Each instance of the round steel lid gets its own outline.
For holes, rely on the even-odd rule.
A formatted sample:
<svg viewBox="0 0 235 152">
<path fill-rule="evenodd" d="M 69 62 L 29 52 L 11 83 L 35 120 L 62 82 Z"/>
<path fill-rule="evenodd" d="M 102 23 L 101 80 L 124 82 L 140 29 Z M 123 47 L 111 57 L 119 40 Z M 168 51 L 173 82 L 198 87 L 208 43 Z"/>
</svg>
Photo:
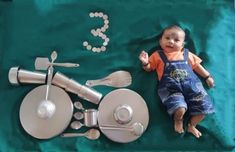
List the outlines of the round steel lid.
<svg viewBox="0 0 235 152">
<path fill-rule="evenodd" d="M 41 139 L 47 139 L 55 136 L 63 132 L 69 124 L 73 114 L 73 105 L 71 100 L 67 93 L 62 89 L 58 87 L 51 85 L 50 90 L 49 99 L 55 106 L 55 113 L 50 117 L 46 119 L 39 116 L 38 113 L 38 108 L 41 102 L 41 101 L 45 100 L 46 92 L 46 85 L 42 85 L 38 87 L 29 92 L 25 97 L 20 107 L 20 120 L 21 124 L 27 133 L 36 138 Z"/>
<path fill-rule="evenodd" d="M 102 99 L 98 108 L 99 113 L 98 116 L 98 121 L 99 127 L 103 134 L 113 141 L 121 143 L 127 143 L 135 140 L 141 136 L 139 135 L 133 134 L 133 132 L 127 130 L 119 129 L 105 129 L 101 126 L 106 126 L 129 127 L 136 123 L 139 123 L 143 125 L 143 131 L 145 131 L 148 125 L 149 119 L 149 115 L 147 106 L 143 98 L 137 93 L 131 90 L 127 89 L 116 89 L 108 94 Z M 131 117 L 130 121 L 126 121 L 126 123 L 120 122 L 115 117 L 115 112 L 119 111 L 120 107 L 130 107 L 131 109 L 131 113 L 130 115 Z"/>
</svg>

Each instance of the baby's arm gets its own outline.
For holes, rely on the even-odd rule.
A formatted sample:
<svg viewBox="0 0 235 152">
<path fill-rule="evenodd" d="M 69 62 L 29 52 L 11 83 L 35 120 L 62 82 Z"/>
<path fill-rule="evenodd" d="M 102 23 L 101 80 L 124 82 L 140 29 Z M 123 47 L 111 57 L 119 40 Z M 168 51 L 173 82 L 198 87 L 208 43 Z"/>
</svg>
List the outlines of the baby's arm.
<svg viewBox="0 0 235 152">
<path fill-rule="evenodd" d="M 211 76 L 209 72 L 200 64 L 195 68 L 194 67 L 194 71 L 198 74 L 205 79 L 206 82 L 209 87 L 214 87 L 215 83 L 214 85 L 214 80 Z"/>
<path fill-rule="evenodd" d="M 147 52 L 143 51 L 142 51 L 139 56 L 140 61 L 142 62 L 142 66 L 145 71 L 151 71 L 151 68 L 149 62 L 149 57 Z"/>
</svg>

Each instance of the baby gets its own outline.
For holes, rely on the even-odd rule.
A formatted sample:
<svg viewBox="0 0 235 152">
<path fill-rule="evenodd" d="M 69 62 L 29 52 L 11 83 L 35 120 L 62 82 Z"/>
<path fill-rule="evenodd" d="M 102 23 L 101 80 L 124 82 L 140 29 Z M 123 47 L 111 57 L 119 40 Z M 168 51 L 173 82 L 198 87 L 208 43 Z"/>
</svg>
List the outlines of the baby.
<svg viewBox="0 0 235 152">
<path fill-rule="evenodd" d="M 203 135 L 196 127 L 199 122 L 203 120 L 206 114 L 213 113 L 214 109 L 210 98 L 203 87 L 201 81 L 194 72 L 194 71 L 204 79 L 209 87 L 214 87 L 214 81 L 209 72 L 200 64 L 203 61 L 198 57 L 184 48 L 185 32 L 178 26 L 174 25 L 166 28 L 163 32 L 159 42 L 162 50 L 156 51 L 149 57 L 147 52 L 143 51 L 140 53 L 139 58 L 145 71 L 151 71 L 155 70 L 157 73 L 159 82 L 158 85 L 158 93 L 161 99 L 162 103 L 166 106 L 168 114 L 173 116 L 174 122 L 174 128 L 176 132 L 180 133 L 184 133 L 183 124 L 183 116 L 188 109 L 190 115 L 190 119 L 188 123 L 188 127 L 187 131 L 191 133 L 198 138 Z"/>
</svg>

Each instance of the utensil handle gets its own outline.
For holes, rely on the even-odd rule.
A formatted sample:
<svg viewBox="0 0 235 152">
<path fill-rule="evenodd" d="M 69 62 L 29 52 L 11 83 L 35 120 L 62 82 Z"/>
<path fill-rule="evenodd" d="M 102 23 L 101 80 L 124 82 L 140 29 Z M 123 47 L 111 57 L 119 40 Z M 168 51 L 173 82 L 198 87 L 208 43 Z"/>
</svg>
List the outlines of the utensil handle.
<svg viewBox="0 0 235 152">
<path fill-rule="evenodd" d="M 128 126 L 124 127 L 126 126 L 121 127 L 115 126 L 100 126 L 101 129 L 110 130 L 122 130 L 131 131 L 134 129 Z"/>
<path fill-rule="evenodd" d="M 63 137 L 72 137 L 85 136 L 84 133 L 64 133 L 59 136 Z"/>
<path fill-rule="evenodd" d="M 48 70 L 48 74 L 47 83 L 46 96 L 46 100 L 48 100 L 49 96 L 49 91 L 51 87 L 51 84 L 53 73 L 54 70 L 52 66 L 50 66 Z"/>
<path fill-rule="evenodd" d="M 99 85 L 104 85 L 108 83 L 109 79 L 105 78 L 101 79 L 93 80 L 87 80 L 86 83 L 87 86 L 91 87 Z"/>
<path fill-rule="evenodd" d="M 79 64 L 75 63 L 50 63 L 51 65 L 65 67 L 79 67 Z"/>
</svg>

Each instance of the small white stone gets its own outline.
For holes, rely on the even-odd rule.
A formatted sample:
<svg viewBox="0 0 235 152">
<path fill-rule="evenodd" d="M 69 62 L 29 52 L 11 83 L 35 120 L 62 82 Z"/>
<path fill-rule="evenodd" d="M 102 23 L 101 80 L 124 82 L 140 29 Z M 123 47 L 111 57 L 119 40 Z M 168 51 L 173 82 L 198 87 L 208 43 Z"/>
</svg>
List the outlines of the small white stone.
<svg viewBox="0 0 235 152">
<path fill-rule="evenodd" d="M 105 51 L 106 49 L 105 45 L 104 47 L 103 45 L 101 48 L 101 51 Z"/>
<path fill-rule="evenodd" d="M 101 31 L 100 27 L 99 29 L 98 27 L 96 30 L 97 33 L 100 33 Z"/>
<path fill-rule="evenodd" d="M 98 32 L 94 30 L 91 31 L 92 35 L 97 36 L 98 36 Z"/>
<path fill-rule="evenodd" d="M 105 41 L 103 44 L 105 46 L 109 45 L 107 44 L 109 43 Z"/>
<path fill-rule="evenodd" d="M 97 50 L 97 52 L 101 52 L 101 48 L 97 48 L 96 52 Z"/>
<path fill-rule="evenodd" d="M 103 26 L 101 29 L 102 32 L 105 32 L 106 30 Z"/>
<path fill-rule="evenodd" d="M 87 45 L 86 48 L 87 50 L 91 50 L 92 46 L 91 45 Z"/>
<path fill-rule="evenodd" d="M 93 47 L 92 50 L 93 52 L 97 52 L 97 48 L 95 47 Z"/>
<path fill-rule="evenodd" d="M 98 16 L 101 17 L 103 17 L 104 14 L 101 12 L 99 12 Z"/>
<path fill-rule="evenodd" d="M 94 13 L 91 12 L 89 15 L 92 19 L 94 17 Z"/>
<path fill-rule="evenodd" d="M 101 38 L 102 38 L 104 41 L 107 37 L 104 33 Z"/>
<path fill-rule="evenodd" d="M 106 23 L 103 27 L 106 29 L 110 28 L 109 27 Z"/>
<path fill-rule="evenodd" d="M 107 42 L 108 43 L 110 39 L 109 38 L 105 38 L 105 42 Z"/>
<path fill-rule="evenodd" d="M 101 31 L 98 35 L 100 37 L 102 37 L 104 35 Z"/>
<path fill-rule="evenodd" d="M 93 34 L 96 32 L 95 29 L 92 29 L 91 32 Z"/>
<path fill-rule="evenodd" d="M 104 21 L 105 20 L 109 19 L 108 18 L 108 17 L 105 13 L 103 16 Z"/>
<path fill-rule="evenodd" d="M 97 17 L 99 16 L 99 13 L 97 12 L 95 12 L 94 16 Z"/>
<path fill-rule="evenodd" d="M 83 46 L 86 46 L 84 47 L 88 46 L 88 42 L 86 41 L 84 41 L 83 44 Z"/>
<path fill-rule="evenodd" d="M 104 24 L 109 24 L 109 20 L 104 20 Z"/>
</svg>

